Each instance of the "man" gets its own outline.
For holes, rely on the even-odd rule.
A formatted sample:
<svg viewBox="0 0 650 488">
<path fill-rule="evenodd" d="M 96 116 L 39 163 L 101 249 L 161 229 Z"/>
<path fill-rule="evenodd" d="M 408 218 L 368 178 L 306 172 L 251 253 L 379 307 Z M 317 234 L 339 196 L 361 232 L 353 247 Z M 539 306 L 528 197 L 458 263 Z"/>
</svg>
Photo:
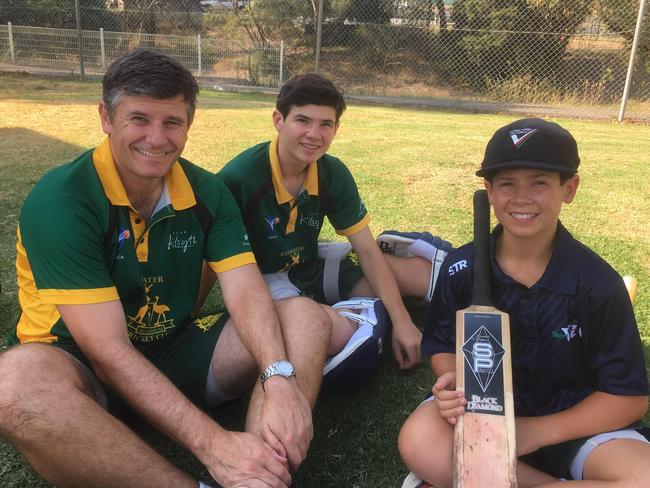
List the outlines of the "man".
<svg viewBox="0 0 650 488">
<path fill-rule="evenodd" d="M 392 338 L 393 350 L 400 368 L 410 368 L 420 362 L 420 334 L 404 306 L 400 294 L 423 297 L 427 292 L 432 261 L 416 257 L 383 256 L 369 229 L 369 215 L 359 195 L 354 179 L 345 165 L 327 152 L 337 132 L 345 104 L 341 91 L 330 81 L 316 74 L 306 74 L 293 77 L 283 85 L 278 96 L 272 122 L 278 132 L 273 141 L 251 147 L 226 164 L 219 174 L 231 191 L 243 215 L 255 256 L 274 298 L 304 295 L 323 303 L 333 304 L 342 298 L 363 296 L 380 298 L 392 322 Z M 377 312 L 377 301 L 348 301 L 334 308 L 324 306 L 332 322 L 332 333 L 328 354 L 337 354 L 355 332 L 357 325 Z M 326 215 L 338 234 L 346 237 L 355 252 L 348 254 L 349 246 L 339 251 L 336 246 L 319 246 L 318 237 Z M 430 252 L 434 247 L 420 242 Z"/>
<path fill-rule="evenodd" d="M 198 482 L 175 467 L 142 441 L 113 415 L 123 402 L 150 423 L 191 451 L 222 486 L 288 487 L 291 475 L 304 458 L 312 435 L 311 409 L 319 389 L 330 320 L 317 306 L 302 298 L 273 303 L 257 268 L 237 207 L 226 187 L 213 175 L 180 158 L 194 114 L 198 87 L 190 72 L 172 59 L 147 50 L 138 50 L 112 63 L 104 78 L 99 114 L 107 140 L 70 163 L 45 174 L 26 199 L 19 220 L 17 254 L 18 286 L 22 313 L 15 332 L 16 345 L 0 355 L 0 435 L 15 444 L 40 475 L 57 486 L 144 487 L 196 487 Z M 253 386 L 245 433 L 227 432 L 192 403 L 211 406 L 240 394 Z M 228 313 L 193 321 L 204 259 L 218 275 Z"/>
</svg>

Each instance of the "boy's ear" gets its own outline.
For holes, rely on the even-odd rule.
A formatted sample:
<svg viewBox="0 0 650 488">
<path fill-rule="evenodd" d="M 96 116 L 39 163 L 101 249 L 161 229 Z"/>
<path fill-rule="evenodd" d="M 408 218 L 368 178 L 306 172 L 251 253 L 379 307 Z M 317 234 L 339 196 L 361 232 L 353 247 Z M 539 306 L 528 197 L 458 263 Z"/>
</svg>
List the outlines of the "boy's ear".
<svg viewBox="0 0 650 488">
<path fill-rule="evenodd" d="M 488 199 L 491 205 L 492 205 L 492 191 L 493 187 L 491 182 L 488 179 L 484 178 L 483 183 L 484 181 L 484 186 L 486 190 L 488 195 Z"/>
<path fill-rule="evenodd" d="M 576 195 L 580 180 L 577 174 L 567 180 L 563 185 L 563 202 L 569 204 L 572 202 Z"/>
<path fill-rule="evenodd" d="M 276 130 L 280 131 L 283 121 L 284 123 L 284 118 L 281 112 L 279 112 L 276 108 L 273 112 L 272 117 L 273 123 L 276 129 Z"/>
</svg>

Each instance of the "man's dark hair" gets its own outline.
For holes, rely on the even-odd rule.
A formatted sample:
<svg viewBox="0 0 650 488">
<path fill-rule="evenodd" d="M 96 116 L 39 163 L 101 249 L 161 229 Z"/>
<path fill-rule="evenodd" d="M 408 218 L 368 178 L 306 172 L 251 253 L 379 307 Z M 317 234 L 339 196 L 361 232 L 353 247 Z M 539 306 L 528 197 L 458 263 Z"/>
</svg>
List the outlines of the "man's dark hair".
<svg viewBox="0 0 650 488">
<path fill-rule="evenodd" d="M 289 79 L 281 88 L 276 101 L 276 108 L 285 119 L 293 106 L 315 105 L 331 107 L 336 111 L 336 122 L 338 122 L 346 107 L 345 101 L 343 95 L 343 91 L 332 82 L 324 77 L 314 73 L 307 73 L 309 74 L 296 75 Z"/>
<path fill-rule="evenodd" d="M 135 96 L 146 96 L 158 99 L 171 99 L 181 94 L 188 107 L 188 123 L 192 122 L 194 116 L 199 88 L 197 83 L 190 71 L 175 60 L 163 54 L 145 49 L 138 49 L 112 62 L 103 78 L 103 102 L 111 118 L 114 114 L 122 95 Z"/>
</svg>

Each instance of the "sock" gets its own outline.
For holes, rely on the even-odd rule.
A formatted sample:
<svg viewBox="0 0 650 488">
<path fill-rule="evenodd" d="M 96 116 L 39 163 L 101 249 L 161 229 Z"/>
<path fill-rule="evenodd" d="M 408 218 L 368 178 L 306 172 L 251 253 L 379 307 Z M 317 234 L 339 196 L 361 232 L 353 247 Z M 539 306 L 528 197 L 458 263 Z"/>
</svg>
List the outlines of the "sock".
<svg viewBox="0 0 650 488">
<path fill-rule="evenodd" d="M 236 399 L 237 396 L 227 394 L 220 388 L 213 374 L 212 365 L 210 365 L 206 385 L 206 390 L 205 392 L 207 404 L 212 407 L 220 405 Z"/>
</svg>

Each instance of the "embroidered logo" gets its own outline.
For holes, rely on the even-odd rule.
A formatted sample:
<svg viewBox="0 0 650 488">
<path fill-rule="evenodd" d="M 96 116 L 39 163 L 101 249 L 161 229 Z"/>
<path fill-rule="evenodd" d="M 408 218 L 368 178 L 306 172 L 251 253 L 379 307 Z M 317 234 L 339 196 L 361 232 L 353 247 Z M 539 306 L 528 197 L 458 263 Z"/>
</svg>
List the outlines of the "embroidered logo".
<svg viewBox="0 0 650 488">
<path fill-rule="evenodd" d="M 519 148 L 522 144 L 536 133 L 538 132 L 538 129 L 523 128 L 521 129 L 514 129 L 509 132 L 510 137 L 515 147 Z"/>
<path fill-rule="evenodd" d="M 125 242 L 130 238 L 131 234 L 129 230 L 124 228 L 119 228 L 118 231 L 118 250 L 121 250 Z"/>
<path fill-rule="evenodd" d="M 316 213 L 311 213 L 309 214 L 301 215 L 300 218 L 299 224 L 301 225 L 305 225 L 313 227 L 318 228 L 319 224 L 319 215 Z"/>
<path fill-rule="evenodd" d="M 131 340 L 139 342 L 152 342 L 164 338 L 175 326 L 173 318 L 167 318 L 167 313 L 171 311 L 168 306 L 159 302 L 159 296 L 156 296 L 152 299 L 149 294 L 151 289 L 155 283 L 145 285 L 145 291 L 146 303 L 139 308 L 134 316 L 127 315 L 127 319 L 128 334 Z M 163 279 L 156 279 L 155 282 L 161 282 Z"/>
<path fill-rule="evenodd" d="M 275 233 L 275 227 L 279 222 L 280 221 L 279 217 L 271 216 L 269 216 L 265 218 L 265 220 L 271 233 Z"/>
<path fill-rule="evenodd" d="M 181 249 L 183 253 L 187 252 L 187 249 L 195 247 L 197 244 L 197 240 L 195 234 L 190 234 L 186 231 L 178 231 L 170 233 L 169 237 L 168 246 L 168 251 L 172 249 Z"/>
<path fill-rule="evenodd" d="M 576 322 L 560 329 L 552 332 L 552 336 L 554 339 L 565 340 L 568 342 L 578 337 L 582 337 L 582 331 L 580 326 Z"/>
</svg>

